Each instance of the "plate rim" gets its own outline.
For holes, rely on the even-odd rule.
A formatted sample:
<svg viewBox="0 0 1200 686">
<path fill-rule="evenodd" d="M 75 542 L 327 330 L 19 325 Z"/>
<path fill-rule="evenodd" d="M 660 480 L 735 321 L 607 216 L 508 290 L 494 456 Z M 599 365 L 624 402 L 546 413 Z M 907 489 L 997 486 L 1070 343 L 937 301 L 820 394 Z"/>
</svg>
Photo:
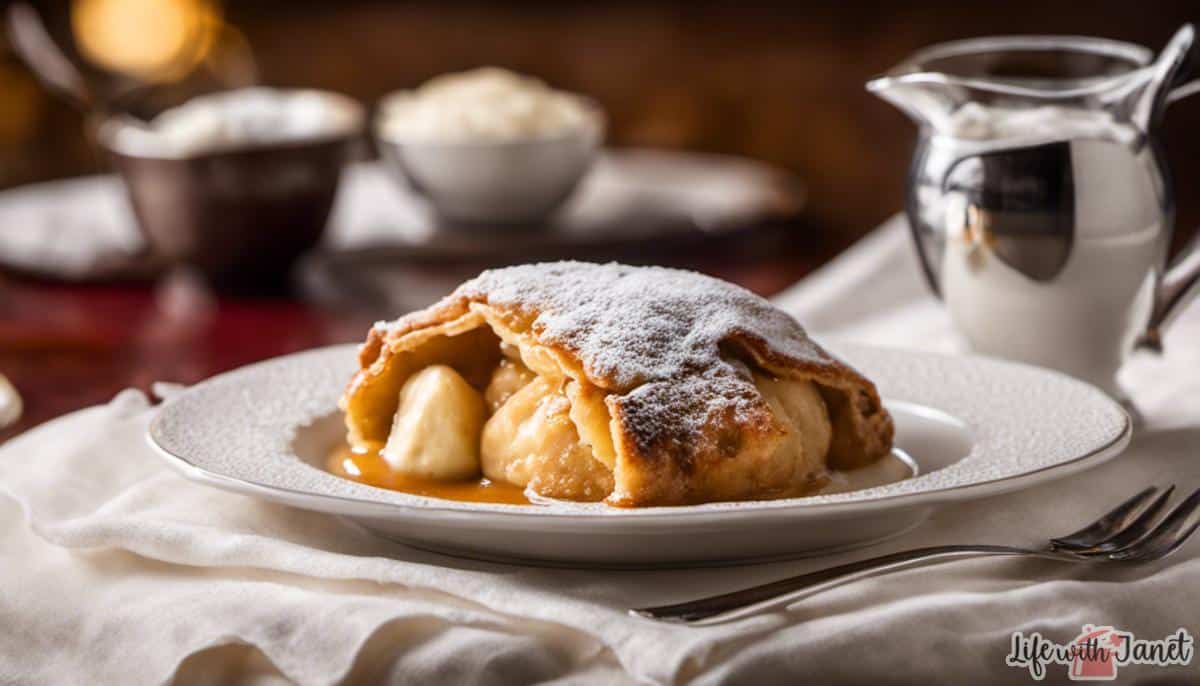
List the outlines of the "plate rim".
<svg viewBox="0 0 1200 686">
<path fill-rule="evenodd" d="M 918 492 L 883 495 L 866 499 L 828 502 L 811 502 L 809 497 L 738 502 L 739 507 L 711 507 L 725 503 L 588 510 L 548 510 L 521 505 L 459 503 L 452 501 L 399 503 L 278 486 L 213 471 L 172 452 L 157 440 L 165 414 L 162 410 L 205 387 L 253 369 L 297 357 L 359 348 L 355 342 L 321 347 L 264 360 L 210 377 L 163 402 L 146 430 L 146 440 L 156 454 L 189 480 L 229 491 L 251 495 L 314 510 L 354 516 L 375 517 L 394 517 L 405 513 L 474 519 L 482 515 L 503 519 L 550 521 L 558 523 L 620 522 L 624 525 L 654 522 L 655 516 L 693 522 L 711 519 L 723 522 L 775 515 L 794 517 L 851 517 L 901 508 L 938 505 L 1008 493 L 1080 472 L 1118 456 L 1128 445 L 1133 435 L 1133 421 L 1123 406 L 1088 384 L 1055 371 L 1016 362 L 976 355 L 960 355 L 869 345 L 844 343 L 838 346 L 946 358 L 969 358 L 1029 369 L 1083 385 L 1099 394 L 1121 412 L 1123 424 L 1119 433 L 1108 442 L 1069 460 L 1000 478 L 930 488 Z M 888 400 L 890 406 L 902 405 L 942 414 L 961 424 L 963 420 L 944 410 L 912 401 Z"/>
</svg>

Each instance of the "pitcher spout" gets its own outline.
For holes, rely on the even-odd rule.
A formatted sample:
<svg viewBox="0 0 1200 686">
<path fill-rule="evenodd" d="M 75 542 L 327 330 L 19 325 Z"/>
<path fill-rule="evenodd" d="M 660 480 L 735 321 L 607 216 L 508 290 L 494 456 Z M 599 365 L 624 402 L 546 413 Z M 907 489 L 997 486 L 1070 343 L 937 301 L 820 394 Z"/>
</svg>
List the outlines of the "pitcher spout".
<svg viewBox="0 0 1200 686">
<path fill-rule="evenodd" d="M 912 119 L 918 126 L 936 128 L 950 117 L 963 101 L 962 94 L 955 94 L 955 85 L 942 75 L 934 73 L 909 73 L 911 74 L 881 76 L 870 81 L 865 85 L 868 91 L 899 109 Z"/>
<path fill-rule="evenodd" d="M 867 84 L 868 90 L 903 111 L 921 127 L 968 138 L 995 138 L 1012 134 L 1051 135 L 1048 130 L 1061 116 L 1111 120 L 1104 130 L 1119 129 L 1116 139 L 1132 142 L 1151 129 L 1166 102 L 1182 94 L 1171 87 L 1195 36 L 1190 26 L 1183 27 L 1159 61 L 1153 62 L 1153 52 L 1141 46 L 1104 39 L 1072 36 L 1020 36 L 979 38 L 936 45 L 921 51 Z"/>
</svg>

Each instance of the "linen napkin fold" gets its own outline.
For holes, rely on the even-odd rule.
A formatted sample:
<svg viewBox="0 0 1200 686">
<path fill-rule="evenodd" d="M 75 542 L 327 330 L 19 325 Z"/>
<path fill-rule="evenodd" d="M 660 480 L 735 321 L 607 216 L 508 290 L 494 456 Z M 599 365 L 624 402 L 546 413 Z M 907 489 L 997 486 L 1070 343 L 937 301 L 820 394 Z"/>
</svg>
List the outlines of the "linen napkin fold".
<svg viewBox="0 0 1200 686">
<path fill-rule="evenodd" d="M 790 609 L 707 628 L 680 627 L 629 617 L 625 609 L 719 592 L 889 551 L 949 542 L 1030 544 L 1072 530 L 1148 483 L 1200 486 L 1200 362 L 1194 341 L 1200 340 L 1200 318 L 1190 313 L 1167 335 L 1167 358 L 1134 360 L 1125 380 L 1149 421 L 1125 455 L 1091 471 L 1019 493 L 943 508 L 914 533 L 872 548 L 809 560 L 739 567 L 625 572 L 528 568 L 469 561 L 416 550 L 378 538 L 341 519 L 272 504 L 190 483 L 166 467 L 143 440 L 154 406 L 140 393 L 127 390 L 108 404 L 68 415 L 0 445 L 0 684 L 300 683 L 790 683 L 817 676 L 822 681 L 938 681 L 967 676 L 1005 684 L 1027 677 L 1004 663 L 1012 631 L 1034 632 L 1067 643 L 1084 623 L 1111 624 L 1146 638 L 1161 638 L 1181 627 L 1200 632 L 1194 599 L 1200 595 L 1200 544 L 1192 542 L 1173 557 L 1152 565 L 1115 569 L 1018 560 L 960 562 L 868 580 L 805 600 Z M 942 349 L 955 346 L 945 316 L 922 289 L 900 222 L 895 220 L 815 276 L 781 296 L 780 302 L 815 331 L 884 344 Z M 1128 667 L 1121 673 L 1155 679 L 1196 677 L 1195 663 L 1189 668 Z M 1062 670 L 1047 675 L 1050 683 L 1066 678 Z"/>
</svg>

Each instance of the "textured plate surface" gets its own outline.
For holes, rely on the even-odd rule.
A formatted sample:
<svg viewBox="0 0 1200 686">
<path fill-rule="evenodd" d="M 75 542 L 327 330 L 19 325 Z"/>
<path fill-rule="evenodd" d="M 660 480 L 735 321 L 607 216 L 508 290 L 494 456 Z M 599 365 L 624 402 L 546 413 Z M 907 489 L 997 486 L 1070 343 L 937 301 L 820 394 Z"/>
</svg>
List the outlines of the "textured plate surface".
<svg viewBox="0 0 1200 686">
<path fill-rule="evenodd" d="M 196 481 L 305 508 L 349 516 L 380 533 L 418 545 L 466 555 L 557 564 L 624 565 L 724 562 L 805 554 L 873 541 L 907 530 L 924 519 L 933 506 L 1022 488 L 1087 468 L 1119 453 L 1130 440 L 1130 421 L 1120 406 L 1092 387 L 1051 371 L 988 359 L 843 345 L 834 350 L 877 382 L 897 423 L 897 446 L 920 464 L 919 477 L 869 489 L 807 498 L 624 510 L 599 504 L 557 503 L 538 507 L 456 502 L 383 490 L 344 480 L 320 469 L 321 456 L 341 437 L 335 402 L 356 366 L 356 345 L 344 345 L 282 357 L 215 377 L 166 402 L 150 428 L 150 441 L 171 464 Z"/>
</svg>

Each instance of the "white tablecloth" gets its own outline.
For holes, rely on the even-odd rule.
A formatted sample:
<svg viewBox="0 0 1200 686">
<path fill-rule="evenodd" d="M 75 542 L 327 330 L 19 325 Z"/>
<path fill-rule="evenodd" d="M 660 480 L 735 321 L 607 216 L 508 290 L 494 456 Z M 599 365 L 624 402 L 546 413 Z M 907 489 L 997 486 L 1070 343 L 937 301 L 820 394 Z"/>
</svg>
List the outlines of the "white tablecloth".
<svg viewBox="0 0 1200 686">
<path fill-rule="evenodd" d="M 940 682 L 974 676 L 981 682 L 1021 683 L 1029 674 L 1004 664 L 1012 631 L 1022 629 L 1065 644 L 1087 623 L 1113 625 L 1144 638 L 1161 638 L 1182 626 L 1200 634 L 1200 539 L 1164 562 L 1137 568 L 1105 569 L 1018 560 L 961 562 L 859 583 L 805 601 L 791 610 L 707 628 L 669 626 L 628 617 L 626 607 L 682 600 L 892 550 L 941 542 L 1035 543 L 1093 518 L 1109 504 L 1150 483 L 1176 482 L 1188 490 L 1200 484 L 1200 313 L 1194 310 L 1168 335 L 1166 358 L 1139 358 L 1129 365 L 1125 381 L 1148 420 L 1126 455 L 1089 472 L 1031 490 L 940 510 L 930 521 L 900 541 L 818 560 L 722 569 L 626 572 L 532 569 L 456 560 L 385 542 L 336 519 L 193 485 L 170 471 L 146 448 L 141 435 L 153 409 L 142 395 L 128 390 L 109 404 L 66 416 L 0 446 L 0 525 L 0 684 L 302 683 L 624 683 Z M 920 283 L 901 225 L 893 221 L 823 271 L 778 298 L 820 337 L 836 335 L 889 345 L 942 349 L 955 346 L 947 320 Z M 1200 662 L 1187 667 L 1122 667 L 1122 677 L 1200 679 Z M 1065 669 L 1051 666 L 1047 682 L 1065 680 Z"/>
</svg>

